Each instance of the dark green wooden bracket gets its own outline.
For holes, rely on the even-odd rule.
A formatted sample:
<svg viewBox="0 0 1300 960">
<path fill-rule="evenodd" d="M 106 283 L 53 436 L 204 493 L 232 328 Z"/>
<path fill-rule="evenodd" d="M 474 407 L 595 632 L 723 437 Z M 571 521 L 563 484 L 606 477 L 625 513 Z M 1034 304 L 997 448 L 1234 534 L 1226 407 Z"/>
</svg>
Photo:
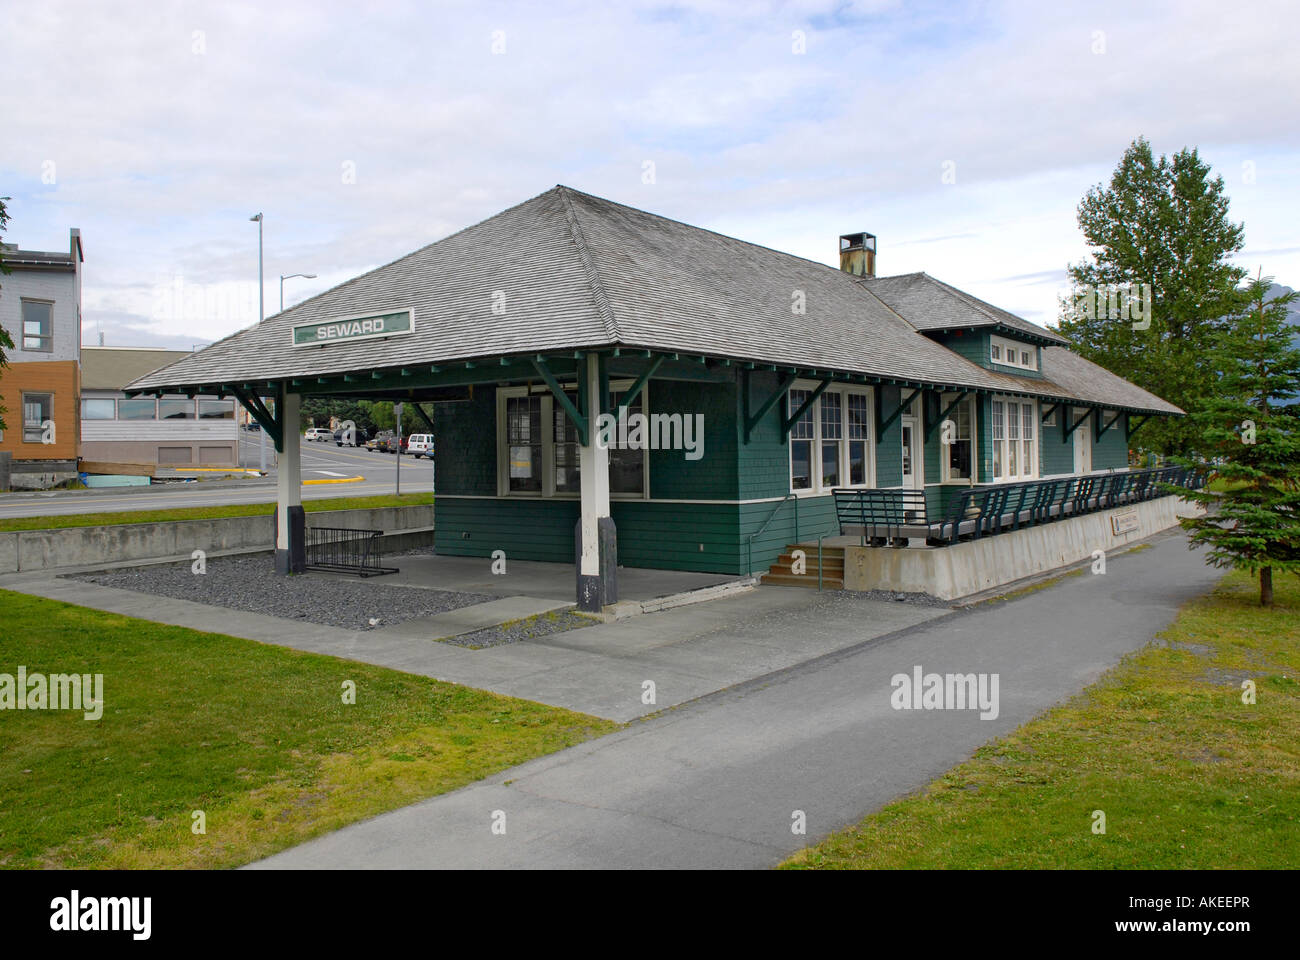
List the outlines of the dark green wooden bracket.
<svg viewBox="0 0 1300 960">
<path fill-rule="evenodd" d="M 1149 415 L 1139 420 L 1135 426 L 1133 423 L 1131 418 L 1126 431 L 1126 439 L 1131 439 L 1136 432 L 1153 418 Z"/>
<path fill-rule="evenodd" d="M 925 439 L 928 443 L 932 438 L 935 428 L 941 423 L 971 394 L 967 391 L 959 394 L 957 398 L 945 409 L 940 413 L 937 419 L 928 426 L 925 433 Z"/>
<path fill-rule="evenodd" d="M 279 423 L 277 419 L 255 394 L 245 392 L 239 387 L 231 385 L 227 389 L 249 413 L 253 416 L 267 436 L 272 439 L 277 450 L 281 450 L 282 444 L 282 437 Z"/>
<path fill-rule="evenodd" d="M 620 403 L 620 414 L 634 402 L 648 381 L 658 370 L 665 358 L 661 355 L 654 359 L 648 367 L 632 385 L 624 395 Z"/>
<path fill-rule="evenodd" d="M 828 379 L 823 381 L 812 391 L 802 405 L 787 418 L 782 418 L 782 443 L 786 441 L 793 426 L 812 406 L 817 399 L 830 385 L 832 381 Z"/>
<path fill-rule="evenodd" d="M 753 429 L 772 408 L 785 396 L 797 377 L 794 373 L 788 374 L 782 378 L 774 392 L 766 398 L 756 412 L 750 415 L 750 370 L 742 370 L 742 389 L 744 429 L 744 443 L 749 443 Z"/>
<path fill-rule="evenodd" d="M 1082 425 L 1087 422 L 1091 414 L 1086 413 L 1076 421 L 1073 421 L 1071 426 L 1066 429 L 1065 424 L 1070 418 L 1067 411 L 1067 416 L 1062 419 L 1063 434 L 1062 441 L 1063 443 L 1069 440 L 1070 436 Z"/>
<path fill-rule="evenodd" d="M 880 391 L 877 387 L 876 404 L 876 416 L 877 424 L 876 443 L 879 444 L 885 432 L 903 413 L 923 390 L 923 388 L 917 388 L 906 399 L 901 401 L 898 406 L 888 418 L 881 420 L 880 403 Z"/>
<path fill-rule="evenodd" d="M 544 358 L 537 357 L 532 360 L 533 366 L 551 391 L 554 398 L 561 406 L 577 431 L 581 445 L 586 446 L 588 442 L 588 420 L 571 401 L 547 366 Z M 586 377 L 581 375 L 582 371 L 578 371 L 579 402 L 586 408 Z"/>
<path fill-rule="evenodd" d="M 412 407 L 418 416 L 424 423 L 432 434 L 434 431 L 434 425 L 431 419 L 420 403 L 411 402 L 409 405 Z"/>
<path fill-rule="evenodd" d="M 1046 423 L 1049 417 L 1062 408 L 1063 404 L 1058 402 L 1054 404 L 1048 409 L 1043 412 L 1040 419 L 1042 423 Z"/>
<path fill-rule="evenodd" d="M 1098 411 L 1098 422 L 1099 428 L 1096 434 L 1096 439 L 1100 440 L 1103 435 L 1116 424 L 1123 415 L 1122 411 L 1117 413 L 1110 421 L 1103 426 L 1101 425 L 1100 411 Z"/>
</svg>

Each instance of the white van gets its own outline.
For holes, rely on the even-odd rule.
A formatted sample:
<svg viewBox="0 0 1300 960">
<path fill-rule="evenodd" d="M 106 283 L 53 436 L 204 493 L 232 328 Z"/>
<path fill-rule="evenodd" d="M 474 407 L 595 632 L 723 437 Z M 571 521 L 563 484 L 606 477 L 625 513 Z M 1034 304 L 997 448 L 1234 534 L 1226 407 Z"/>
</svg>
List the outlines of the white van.
<svg viewBox="0 0 1300 960">
<path fill-rule="evenodd" d="M 432 434 L 409 434 L 406 451 L 411 456 L 418 458 L 425 456 L 432 458 L 434 453 L 434 439 Z"/>
</svg>

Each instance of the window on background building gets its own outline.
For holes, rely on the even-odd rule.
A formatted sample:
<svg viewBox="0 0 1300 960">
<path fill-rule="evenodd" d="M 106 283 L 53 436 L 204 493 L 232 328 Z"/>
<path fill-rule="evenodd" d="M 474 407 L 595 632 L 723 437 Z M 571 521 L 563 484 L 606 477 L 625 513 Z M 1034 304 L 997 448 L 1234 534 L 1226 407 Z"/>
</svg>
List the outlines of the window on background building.
<svg viewBox="0 0 1300 960">
<path fill-rule="evenodd" d="M 944 448 L 945 452 L 941 455 L 944 468 L 943 480 L 969 480 L 972 475 L 972 453 L 973 443 L 971 407 L 973 400 L 968 397 L 949 413 L 948 418 L 953 424 L 951 442 Z M 946 407 L 954 398 L 944 397 L 942 401 Z M 944 425 L 940 423 L 940 430 L 943 431 Z"/>
<path fill-rule="evenodd" d="M 828 491 L 839 486 L 866 486 L 870 480 L 871 418 L 868 393 L 829 386 L 792 427 L 789 435 L 791 491 Z M 787 416 L 798 410 L 812 393 L 808 388 L 794 388 L 788 392 Z"/>
<path fill-rule="evenodd" d="M 22 350 L 29 351 L 52 352 L 53 346 L 53 319 L 52 314 L 53 304 L 45 301 L 23 300 L 21 305 L 22 315 Z"/>
<path fill-rule="evenodd" d="M 506 437 L 508 464 L 509 491 L 541 492 L 542 484 L 541 397 L 537 395 L 506 398 Z"/>
<path fill-rule="evenodd" d="M 52 418 L 52 394 L 22 393 L 23 424 L 23 441 L 30 443 L 41 443 L 44 435 L 44 423 Z"/>
<path fill-rule="evenodd" d="M 81 419 L 86 420 L 115 420 L 115 410 L 116 404 L 114 398 L 93 398 L 83 397 L 81 401 Z"/>
<path fill-rule="evenodd" d="M 174 419 L 195 419 L 195 401 L 187 398 L 163 398 L 158 401 L 158 416 L 159 420 Z"/>
<path fill-rule="evenodd" d="M 804 490 L 813 488 L 812 457 L 815 435 L 814 410 L 810 407 L 793 425 L 790 432 L 791 468 L 791 486 L 793 490 Z M 790 389 L 788 396 L 789 411 L 787 415 L 791 416 L 807 401 L 810 391 Z"/>
<path fill-rule="evenodd" d="M 1002 350 L 1000 345 L 996 343 L 992 343 L 990 349 L 991 355 L 991 359 L 995 361 L 1000 361 L 1002 358 Z"/>
<path fill-rule="evenodd" d="M 198 405 L 198 413 L 199 419 L 235 419 L 234 400 L 199 400 Z"/>
<path fill-rule="evenodd" d="M 118 401 L 117 417 L 121 420 L 155 420 L 157 415 L 157 407 L 155 399 L 122 399 Z"/>
</svg>

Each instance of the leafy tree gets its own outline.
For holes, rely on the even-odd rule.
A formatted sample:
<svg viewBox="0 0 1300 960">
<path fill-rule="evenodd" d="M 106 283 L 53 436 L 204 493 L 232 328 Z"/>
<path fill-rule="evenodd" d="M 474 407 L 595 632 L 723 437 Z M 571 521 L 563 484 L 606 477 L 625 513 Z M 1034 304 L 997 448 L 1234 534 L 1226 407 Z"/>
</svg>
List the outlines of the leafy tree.
<svg viewBox="0 0 1300 960">
<path fill-rule="evenodd" d="M 1217 335 L 1211 360 L 1218 373 L 1216 386 L 1198 402 L 1189 419 L 1200 435 L 1201 451 L 1206 459 L 1176 458 L 1179 463 L 1197 470 L 1209 481 L 1222 480 L 1222 491 L 1179 488 L 1181 497 L 1205 505 L 1206 514 L 1181 520 L 1195 546 L 1209 546 L 1208 564 L 1258 571 L 1261 606 L 1273 603 L 1272 570 L 1300 572 L 1300 417 L 1279 403 L 1300 390 L 1300 350 L 1293 345 L 1287 319 L 1288 305 L 1300 298 L 1300 293 L 1292 292 L 1267 300 L 1270 279 L 1258 278 L 1247 286 L 1250 306 Z"/>
<path fill-rule="evenodd" d="M 0 375 L 8 365 L 6 350 L 13 350 L 15 345 L 10 335 L 4 328 L 0 326 Z M 3 240 L 3 234 L 10 219 L 6 206 L 9 197 L 0 197 L 0 240 Z M 0 431 L 8 428 L 4 418 L 6 407 L 0 404 Z M 7 274 L 11 271 L 4 265 L 2 246 L 0 247 L 0 273 Z"/>
<path fill-rule="evenodd" d="M 1078 207 L 1078 223 L 1091 249 L 1091 260 L 1068 267 L 1076 291 L 1083 293 L 1131 285 L 1137 294 L 1151 293 L 1140 305 L 1140 319 L 1128 314 L 1112 318 L 1113 309 L 1089 310 L 1082 296 L 1062 301 L 1060 329 L 1080 354 L 1187 410 L 1214 385 L 1209 346 L 1220 327 L 1243 307 L 1239 283 L 1246 273 L 1228 259 L 1243 246 L 1243 227 L 1230 221 L 1223 177 L 1213 177 L 1194 148 L 1156 159 L 1147 140 L 1139 138 L 1129 146 L 1107 185 L 1093 186 Z M 1184 453 L 1196 435 L 1193 426 L 1182 418 L 1162 418 L 1148 427 L 1143 441 L 1161 453 Z"/>
</svg>

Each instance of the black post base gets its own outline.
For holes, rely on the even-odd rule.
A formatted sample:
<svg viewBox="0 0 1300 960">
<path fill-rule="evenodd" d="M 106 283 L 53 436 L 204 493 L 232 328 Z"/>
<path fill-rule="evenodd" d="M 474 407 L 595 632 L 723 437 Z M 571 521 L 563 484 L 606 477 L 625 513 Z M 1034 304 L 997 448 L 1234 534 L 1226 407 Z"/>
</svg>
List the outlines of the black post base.
<svg viewBox="0 0 1300 960">
<path fill-rule="evenodd" d="M 301 505 L 288 507 L 289 549 L 284 549 L 277 546 L 275 550 L 275 572 L 282 575 L 302 573 L 306 568 L 305 511 Z M 278 506 L 273 516 L 274 529 L 278 532 Z"/>
<path fill-rule="evenodd" d="M 617 602 L 617 540 L 616 527 L 611 517 L 603 517 L 598 520 L 599 573 L 595 575 L 582 575 L 581 570 L 582 539 L 580 519 L 575 527 L 575 568 L 577 572 L 576 602 L 579 609 L 586 612 L 599 612 L 606 606 Z"/>
</svg>

